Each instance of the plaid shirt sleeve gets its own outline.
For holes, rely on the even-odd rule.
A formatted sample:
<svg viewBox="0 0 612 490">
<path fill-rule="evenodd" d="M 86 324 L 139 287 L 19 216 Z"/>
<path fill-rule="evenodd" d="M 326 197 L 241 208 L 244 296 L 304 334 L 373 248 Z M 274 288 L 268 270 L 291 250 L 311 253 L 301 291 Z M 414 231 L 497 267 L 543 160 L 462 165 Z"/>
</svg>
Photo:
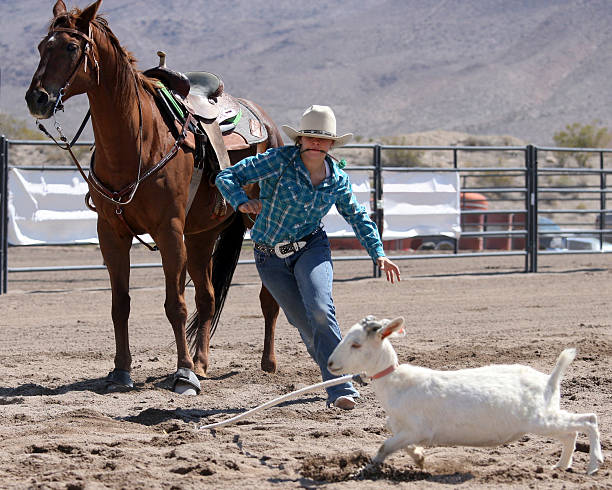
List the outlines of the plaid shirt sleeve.
<svg viewBox="0 0 612 490">
<path fill-rule="evenodd" d="M 215 183 L 220 192 L 235 210 L 242 204 L 249 199 L 241 186 L 253 183 L 273 177 L 280 172 L 279 157 L 282 157 L 283 148 L 272 148 L 265 152 L 244 159 L 235 165 L 222 170 L 216 177 Z"/>
<path fill-rule="evenodd" d="M 341 182 L 339 186 L 338 198 L 336 201 L 336 207 L 338 211 L 351 226 L 357 238 L 367 251 L 371 258 L 375 261 L 379 257 L 385 256 L 382 241 L 376 225 L 368 215 L 365 207 L 359 203 L 353 193 L 349 177 L 345 172 L 340 171 Z"/>
</svg>

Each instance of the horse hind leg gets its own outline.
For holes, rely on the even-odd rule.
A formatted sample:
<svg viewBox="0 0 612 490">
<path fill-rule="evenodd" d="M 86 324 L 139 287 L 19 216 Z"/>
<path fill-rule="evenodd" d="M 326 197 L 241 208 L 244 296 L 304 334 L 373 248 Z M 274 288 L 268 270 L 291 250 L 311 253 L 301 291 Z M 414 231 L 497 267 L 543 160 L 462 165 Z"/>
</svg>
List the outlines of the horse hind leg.
<svg viewBox="0 0 612 490">
<path fill-rule="evenodd" d="M 191 344 L 194 367 L 194 372 L 200 376 L 206 376 L 209 365 L 209 353 L 211 322 L 213 317 L 215 300 L 212 282 L 212 252 L 216 237 L 214 233 L 208 232 L 202 232 L 195 235 L 185 235 L 185 242 L 187 249 L 187 268 L 195 289 L 195 299 L 196 311 L 190 319 L 187 334 Z"/>
<path fill-rule="evenodd" d="M 182 234 L 170 228 L 166 233 L 162 233 L 154 237 L 161 254 L 166 286 L 166 296 L 164 306 L 167 317 L 173 329 L 177 350 L 177 369 L 173 377 L 173 390 L 178 393 L 185 394 L 198 394 L 201 388 L 199 381 L 194 371 L 195 366 L 189 351 L 186 332 L 187 310 L 184 297 L 187 259 L 186 250 Z"/>
<path fill-rule="evenodd" d="M 272 373 L 276 372 L 277 364 L 275 356 L 274 345 L 276 323 L 279 313 L 279 305 L 262 283 L 259 297 L 262 312 L 264 317 L 265 325 L 264 346 L 261 361 L 261 369 L 266 372 Z"/>
</svg>

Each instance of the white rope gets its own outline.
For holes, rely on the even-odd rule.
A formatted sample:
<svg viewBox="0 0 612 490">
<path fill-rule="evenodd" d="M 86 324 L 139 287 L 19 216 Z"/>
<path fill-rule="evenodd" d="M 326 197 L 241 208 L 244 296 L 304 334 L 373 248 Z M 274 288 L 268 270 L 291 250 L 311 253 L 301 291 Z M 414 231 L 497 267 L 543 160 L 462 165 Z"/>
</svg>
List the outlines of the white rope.
<svg viewBox="0 0 612 490">
<path fill-rule="evenodd" d="M 200 430 L 205 429 L 210 429 L 230 424 L 238 421 L 266 408 L 268 408 L 279 404 L 286 400 L 296 397 L 304 393 L 314 391 L 320 388 L 324 388 L 341 384 L 351 380 L 363 379 L 360 375 L 352 375 L 348 374 L 341 377 L 311 385 L 284 395 L 263 404 L 248 411 L 221 422 L 214 423 L 197 427 L 196 428 Z"/>
</svg>

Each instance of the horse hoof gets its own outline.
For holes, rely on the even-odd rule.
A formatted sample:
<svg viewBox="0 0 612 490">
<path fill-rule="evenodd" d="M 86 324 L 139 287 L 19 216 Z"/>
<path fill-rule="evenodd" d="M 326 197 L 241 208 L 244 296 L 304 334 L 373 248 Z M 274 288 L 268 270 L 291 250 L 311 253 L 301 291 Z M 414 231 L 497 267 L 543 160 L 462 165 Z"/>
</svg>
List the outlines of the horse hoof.
<svg viewBox="0 0 612 490">
<path fill-rule="evenodd" d="M 272 361 L 268 360 L 263 360 L 262 358 L 261 364 L 261 368 L 264 372 L 271 373 L 275 373 L 277 370 L 277 365 L 275 360 Z"/>
<path fill-rule="evenodd" d="M 173 391 L 180 394 L 193 395 L 199 394 L 201 390 L 201 386 L 199 380 L 194 372 L 187 368 L 180 368 L 173 374 Z"/>
<path fill-rule="evenodd" d="M 112 391 L 124 388 L 133 388 L 134 384 L 129 371 L 115 368 L 113 371 L 109 372 L 108 376 L 105 378 L 105 382 L 107 391 Z"/>
<path fill-rule="evenodd" d="M 174 388 L 174 392 L 183 395 L 194 396 L 198 394 L 195 388 L 190 384 L 179 381 L 175 384 Z"/>
</svg>

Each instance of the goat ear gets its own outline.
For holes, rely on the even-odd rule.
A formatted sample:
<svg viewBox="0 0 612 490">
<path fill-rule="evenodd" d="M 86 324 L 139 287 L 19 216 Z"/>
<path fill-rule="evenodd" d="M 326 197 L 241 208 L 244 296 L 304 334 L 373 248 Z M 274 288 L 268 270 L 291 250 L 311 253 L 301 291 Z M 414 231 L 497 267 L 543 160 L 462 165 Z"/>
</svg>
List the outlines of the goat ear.
<svg viewBox="0 0 612 490">
<path fill-rule="evenodd" d="M 401 335 L 405 335 L 404 326 L 404 317 L 398 317 L 390 321 L 386 320 L 381 332 L 381 336 L 383 339 L 393 334 Z"/>
</svg>

